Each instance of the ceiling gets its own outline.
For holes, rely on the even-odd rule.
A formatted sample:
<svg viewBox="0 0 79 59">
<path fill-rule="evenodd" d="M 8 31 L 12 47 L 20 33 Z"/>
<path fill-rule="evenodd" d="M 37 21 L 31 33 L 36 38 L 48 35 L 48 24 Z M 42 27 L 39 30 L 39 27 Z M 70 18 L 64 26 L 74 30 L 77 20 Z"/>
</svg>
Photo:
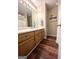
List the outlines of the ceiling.
<svg viewBox="0 0 79 59">
<path fill-rule="evenodd" d="M 38 7 L 40 5 L 42 4 L 40 3 L 46 2 L 47 6 L 47 8 L 52 8 L 57 5 L 58 1 L 59 0 L 30 0 Z"/>
</svg>

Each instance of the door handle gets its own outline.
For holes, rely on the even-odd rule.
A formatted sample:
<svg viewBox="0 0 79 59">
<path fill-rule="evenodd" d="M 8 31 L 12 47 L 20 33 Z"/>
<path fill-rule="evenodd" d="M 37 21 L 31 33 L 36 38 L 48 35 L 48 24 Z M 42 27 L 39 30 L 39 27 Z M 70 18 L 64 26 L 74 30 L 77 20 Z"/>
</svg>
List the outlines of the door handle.
<svg viewBox="0 0 79 59">
<path fill-rule="evenodd" d="M 57 28 L 59 25 L 61 28 L 61 24 L 57 24 Z"/>
</svg>

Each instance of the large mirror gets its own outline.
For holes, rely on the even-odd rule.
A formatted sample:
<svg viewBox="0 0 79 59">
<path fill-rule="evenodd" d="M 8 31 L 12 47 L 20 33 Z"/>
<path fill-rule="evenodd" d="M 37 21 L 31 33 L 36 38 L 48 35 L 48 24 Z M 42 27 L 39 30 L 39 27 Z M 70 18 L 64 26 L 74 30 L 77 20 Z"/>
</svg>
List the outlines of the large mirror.
<svg viewBox="0 0 79 59">
<path fill-rule="evenodd" d="M 33 17 L 32 12 L 32 8 L 28 5 L 27 5 L 26 9 L 27 13 L 26 11 L 27 16 L 26 14 L 27 17 L 28 27 L 32 27 L 32 15 Z"/>
<path fill-rule="evenodd" d="M 22 0 L 18 0 L 18 28 L 21 29 L 27 28 L 34 27 L 36 26 L 35 22 L 37 19 L 37 14 L 36 16 L 37 12 L 35 9 L 34 9 L 28 4 L 24 1 Z"/>
</svg>

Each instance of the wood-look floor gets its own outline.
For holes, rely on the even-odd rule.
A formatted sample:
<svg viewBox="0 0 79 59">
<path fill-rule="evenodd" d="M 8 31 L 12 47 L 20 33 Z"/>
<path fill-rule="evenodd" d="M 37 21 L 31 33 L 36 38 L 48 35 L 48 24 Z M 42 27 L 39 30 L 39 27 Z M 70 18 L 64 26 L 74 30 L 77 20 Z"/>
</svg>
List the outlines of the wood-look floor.
<svg viewBox="0 0 79 59">
<path fill-rule="evenodd" d="M 55 38 L 48 37 L 48 39 L 44 39 L 38 46 L 31 54 L 28 58 L 29 59 L 58 59 L 58 46 L 56 42 L 55 43 Z"/>
</svg>

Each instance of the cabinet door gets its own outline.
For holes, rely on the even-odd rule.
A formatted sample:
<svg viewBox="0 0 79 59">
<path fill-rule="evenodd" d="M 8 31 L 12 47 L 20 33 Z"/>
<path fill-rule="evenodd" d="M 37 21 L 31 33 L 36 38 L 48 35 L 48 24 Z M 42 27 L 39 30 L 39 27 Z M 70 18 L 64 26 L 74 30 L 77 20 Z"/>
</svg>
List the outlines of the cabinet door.
<svg viewBox="0 0 79 59">
<path fill-rule="evenodd" d="M 37 30 L 39 31 L 35 31 L 35 39 L 37 45 L 38 43 L 41 39 L 41 30 Z"/>
<path fill-rule="evenodd" d="M 43 28 L 41 31 L 41 39 L 44 39 L 45 33 Z"/>
<path fill-rule="evenodd" d="M 23 41 L 25 42 L 20 43 L 18 48 L 19 50 L 18 49 L 19 53 L 19 56 L 25 56 L 34 48 L 35 44 L 34 38 L 28 38 L 30 39 Z"/>
</svg>

